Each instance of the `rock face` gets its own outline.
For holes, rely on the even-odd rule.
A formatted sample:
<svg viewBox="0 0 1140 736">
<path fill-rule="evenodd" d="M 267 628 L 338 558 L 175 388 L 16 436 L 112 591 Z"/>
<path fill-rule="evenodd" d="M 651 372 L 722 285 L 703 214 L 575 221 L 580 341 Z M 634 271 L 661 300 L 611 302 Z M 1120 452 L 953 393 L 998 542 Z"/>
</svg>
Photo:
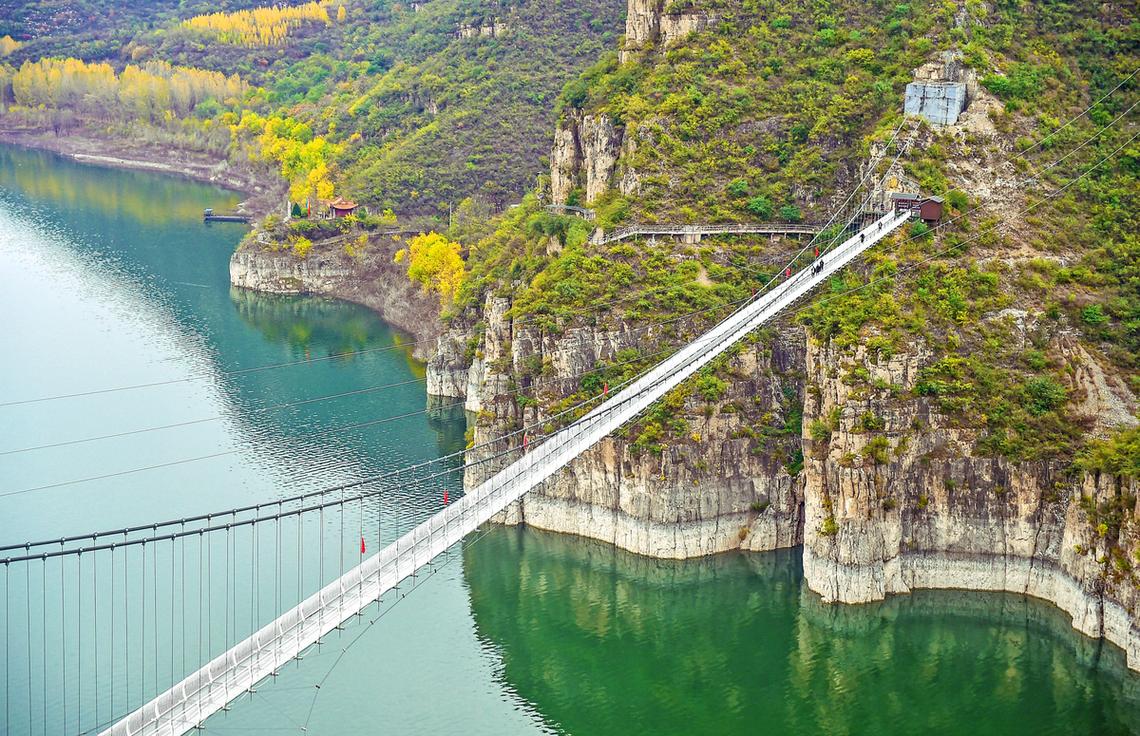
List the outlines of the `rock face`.
<svg viewBox="0 0 1140 736">
<path fill-rule="evenodd" d="M 232 286 L 277 294 L 317 294 L 356 302 L 373 309 L 388 323 L 412 335 L 415 341 L 414 356 L 425 361 L 432 355 L 436 339 L 444 332 L 439 317 L 439 302 L 435 296 L 424 293 L 410 281 L 393 258 L 395 250 L 403 244 L 381 235 L 355 256 L 350 256 L 340 241 L 324 246 L 318 242 L 306 258 L 299 258 L 289 249 L 271 251 L 252 240 L 247 240 L 230 258 L 230 277 Z"/>
<path fill-rule="evenodd" d="M 665 0 L 628 0 L 627 9 L 625 43 L 620 52 L 620 60 L 622 64 L 630 59 L 632 53 L 656 41 L 660 31 L 660 26 Z"/>
<path fill-rule="evenodd" d="M 675 13 L 661 15 L 659 29 L 660 35 L 659 39 L 662 46 L 668 48 L 679 42 L 690 34 L 702 31 L 713 25 L 719 20 L 715 14 L 700 12 Z"/>
<path fill-rule="evenodd" d="M 457 33 L 460 38 L 495 38 L 507 35 L 511 29 L 510 24 L 497 20 L 492 20 L 479 25 L 465 24 L 459 26 Z"/>
<path fill-rule="evenodd" d="M 920 341 L 889 359 L 877 360 L 860 347 L 851 352 L 811 340 L 796 328 L 784 328 L 771 338 L 743 348 L 725 367 L 731 377 L 724 394 L 711 402 L 690 394 L 676 413 L 685 419 L 684 433 L 664 440 L 658 453 L 635 447 L 639 429 L 607 439 L 498 519 L 602 540 L 636 553 L 665 558 L 694 557 L 733 549 L 766 550 L 803 544 L 805 581 L 826 602 L 861 603 L 921 588 L 953 588 L 1018 592 L 1052 601 L 1072 616 L 1074 629 L 1124 647 L 1130 667 L 1140 670 L 1140 599 L 1135 576 L 1115 564 L 1140 549 L 1140 488 L 1109 477 L 1072 476 L 1062 464 L 1014 462 L 975 455 L 976 431 L 955 426 L 929 399 L 914 396 L 919 373 L 933 358 Z M 479 413 L 470 462 L 509 448 L 481 446 L 493 437 L 547 421 L 540 402 L 521 405 L 512 395 L 516 387 L 547 386 L 553 395 L 569 395 L 598 360 L 614 361 L 619 350 L 645 342 L 635 327 L 577 327 L 553 336 L 509 319 L 507 299 L 489 297 L 478 330 L 457 326 L 444 335 L 429 369 L 429 383 L 450 396 L 465 396 L 468 410 Z M 1073 362 L 1071 391 L 1096 415 L 1134 410 L 1135 397 L 1102 371 L 1096 360 L 1062 333 L 1054 347 Z M 1088 508 L 1133 500 L 1116 526 L 1103 533 L 1089 519 Z M 774 432 L 803 401 L 803 435 L 792 439 Z M 465 482 L 472 487 L 514 457 L 510 455 L 468 471 Z M 803 472 L 792 476 L 790 459 L 803 448 Z M 861 380 L 847 379 L 856 365 L 866 371 Z M 819 425 L 829 427 L 830 437 L 819 438 Z M 657 336 L 666 343 L 678 336 Z"/>
<path fill-rule="evenodd" d="M 689 11 L 678 13 L 665 13 L 666 4 L 665 0 L 628 0 L 625 41 L 620 51 L 619 59 L 622 64 L 629 61 L 638 53 L 658 44 L 663 48 L 669 47 L 691 33 L 704 30 L 717 21 L 717 15 L 699 11 Z"/>
<path fill-rule="evenodd" d="M 747 347 L 731 360 L 730 369 L 737 378 L 715 402 L 689 395 L 678 413 L 685 418 L 685 431 L 664 441 L 659 451 L 634 448 L 634 437 L 612 437 L 588 452 L 555 479 L 507 510 L 500 520 L 599 539 L 634 552 L 657 557 L 685 558 L 735 549 L 766 550 L 797 545 L 802 535 L 800 478 L 789 473 L 800 441 L 793 433 L 779 432 L 758 440 L 754 428 L 761 421 L 780 429 L 802 401 L 788 372 L 802 363 L 802 337 L 797 329 L 774 340 L 770 348 L 760 344 Z M 573 328 L 558 336 L 507 319 L 508 301 L 490 296 L 484 306 L 482 334 L 449 332 L 440 340 L 440 350 L 429 365 L 429 385 L 466 397 L 466 408 L 479 414 L 470 461 L 504 450 L 503 446 L 478 447 L 491 438 L 549 419 L 536 405 L 519 406 L 512 394 L 513 386 L 545 387 L 557 394 L 570 393 L 601 359 L 613 363 L 622 349 L 645 343 L 646 334 L 637 328 Z M 509 457 L 469 470 L 464 483 L 472 487 L 513 458 Z M 479 348 L 470 352 L 471 338 Z"/>
<path fill-rule="evenodd" d="M 876 364 L 861 348 L 854 352 L 855 364 L 867 370 L 872 384 L 891 388 L 869 390 L 867 385 L 849 386 L 836 377 L 853 356 L 809 340 L 807 350 L 804 425 L 820 422 L 834 427 L 826 442 L 805 435 L 805 486 L 804 571 L 807 584 L 827 602 L 862 603 L 921 588 L 954 588 L 1019 592 L 1050 600 L 1073 616 L 1073 627 L 1091 636 L 1104 637 L 1124 648 L 1131 668 L 1140 669 L 1140 598 L 1131 575 L 1118 576 L 1110 569 L 1112 540 L 1098 534 L 1087 517 L 1082 496 L 1110 503 L 1137 491 L 1106 478 L 1070 478 L 1064 466 L 1048 463 L 1018 463 L 974 455 L 975 432 L 955 427 L 928 399 L 899 400 L 896 396 L 910 394 L 926 358 L 920 344 L 907 355 Z M 1123 549 L 1134 550 L 1140 530 L 1140 508 L 1130 508 L 1120 532 Z"/>
<path fill-rule="evenodd" d="M 610 188 L 622 149 L 624 129 L 615 125 L 608 114 L 597 115 L 572 113 L 559 123 L 551 154 L 551 189 L 552 199 L 555 204 L 566 204 L 571 191 L 580 187 L 584 189 L 586 203 L 594 201 Z"/>
<path fill-rule="evenodd" d="M 550 180 L 552 201 L 556 204 L 566 204 L 572 190 L 576 187 L 581 165 L 581 153 L 578 140 L 578 126 L 569 120 L 559 122 L 555 132 L 551 156 Z"/>
</svg>

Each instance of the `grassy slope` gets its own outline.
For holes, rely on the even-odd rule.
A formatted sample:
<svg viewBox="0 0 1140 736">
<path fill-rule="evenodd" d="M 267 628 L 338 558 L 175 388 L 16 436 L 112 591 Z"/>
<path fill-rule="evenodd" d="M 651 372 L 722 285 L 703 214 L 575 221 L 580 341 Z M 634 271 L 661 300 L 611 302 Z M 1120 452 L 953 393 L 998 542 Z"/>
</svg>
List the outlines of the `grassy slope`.
<svg viewBox="0 0 1140 736">
<path fill-rule="evenodd" d="M 238 74 L 265 90 L 249 102 L 262 112 L 279 111 L 308 122 L 316 133 L 346 144 L 338 161 L 340 190 L 378 209 L 389 207 L 404 215 L 446 222 L 448 206 L 473 195 L 499 208 L 520 198 L 543 168 L 542 156 L 549 150 L 554 120 L 553 107 L 559 90 L 615 40 L 622 26 L 623 0 L 542 1 L 536 0 L 432 0 L 413 10 L 409 4 L 382 0 L 346 0 L 346 22 L 307 25 L 297 30 L 283 46 L 267 49 L 222 44 L 176 26 L 179 20 L 200 11 L 220 9 L 216 3 L 160 1 L 146 13 L 119 0 L 87 0 L 62 10 L 43 0 L 0 13 L 0 19 L 21 38 L 53 27 L 53 18 L 78 14 L 79 22 L 57 24 L 64 32 L 35 38 L 7 61 L 14 63 L 48 54 L 108 60 L 117 65 L 154 59 Z M 510 32 L 499 38 L 459 39 L 459 26 L 487 24 L 493 20 L 510 24 Z M 223 6 L 227 11 L 259 4 L 243 0 Z"/>
<path fill-rule="evenodd" d="M 377 78 L 370 76 L 333 91 L 322 104 L 331 103 L 329 117 L 342 134 L 360 136 L 341 162 L 352 187 L 370 201 L 401 211 L 446 217 L 447 205 L 476 194 L 500 208 L 522 196 L 542 169 L 543 156 L 549 151 L 554 120 L 552 109 L 560 87 L 594 59 L 615 37 L 621 26 L 621 0 L 584 0 L 580 2 L 455 2 L 436 0 L 414 15 L 439 14 L 436 24 L 450 33 L 446 38 L 423 39 L 428 18 L 406 18 L 384 34 L 406 34 L 426 53 L 391 55 L 391 65 Z M 460 39 L 453 36 L 459 26 L 494 22 L 509 24 L 510 30 L 499 38 Z"/>
<path fill-rule="evenodd" d="M 1030 184 L 996 206 L 956 193 L 957 222 L 934 236 L 916 236 L 864 259 L 798 318 L 819 338 L 834 338 L 841 348 L 863 343 L 881 358 L 921 341 L 935 354 L 918 392 L 934 397 L 963 425 L 979 431 L 979 452 L 1019 459 L 1071 458 L 1086 442 L 1085 428 L 1070 413 L 1072 397 L 1063 388 L 1072 365 L 1056 348 L 1061 335 L 1076 331 L 1109 368 L 1131 378 L 1134 392 L 1140 359 L 1140 243 L 1137 239 L 1138 147 L 1134 142 L 1054 202 L 1026 214 L 1014 215 L 1119 147 L 1135 132 L 1135 115 L 1075 153 L 1062 165 L 1046 173 L 1047 164 L 1072 150 L 1132 104 L 1139 86 L 1135 78 L 1095 110 L 1010 166 L 1005 159 L 1050 133 L 1137 68 L 1136 19 L 1118 7 L 1053 2 L 1026 4 L 999 1 L 988 14 L 976 3 L 774 2 L 745 0 L 685 3 L 720 13 L 724 22 L 663 53 L 658 50 L 622 67 L 609 57 L 564 91 L 563 106 L 612 115 L 638 140 L 638 151 L 624 162 L 642 174 L 642 191 L 627 202 L 612 192 L 599 203 L 603 219 L 753 219 L 747 203 L 756 197 L 811 213 L 849 182 L 872 141 L 894 126 L 910 70 L 949 48 L 961 50 L 1006 105 L 993 119 L 994 136 L 957 135 L 925 129 L 905 167 L 932 194 L 956 187 L 955 164 L 966 160 L 987 176 L 1017 176 Z M 763 240 L 705 241 L 699 248 L 673 243 L 591 246 L 575 221 L 544 215 L 533 202 L 517 210 L 472 251 L 466 304 L 474 306 L 487 288 L 516 293 L 516 314 L 544 314 L 548 329 L 562 329 L 595 300 L 623 299 L 613 317 L 663 317 L 741 298 L 770 271 L 756 262 L 778 257 Z M 1014 350 L 1013 323 L 991 318 L 1002 308 L 1025 309 L 1037 325 L 1030 337 L 1031 350 Z M 547 254 L 551 234 L 566 246 L 558 255 Z M 867 383 L 857 370 L 843 380 Z M 1006 217 L 1012 229 L 989 229 Z M 964 8 L 966 18 L 959 28 L 954 19 Z M 866 392 L 892 390 L 867 384 Z"/>
</svg>

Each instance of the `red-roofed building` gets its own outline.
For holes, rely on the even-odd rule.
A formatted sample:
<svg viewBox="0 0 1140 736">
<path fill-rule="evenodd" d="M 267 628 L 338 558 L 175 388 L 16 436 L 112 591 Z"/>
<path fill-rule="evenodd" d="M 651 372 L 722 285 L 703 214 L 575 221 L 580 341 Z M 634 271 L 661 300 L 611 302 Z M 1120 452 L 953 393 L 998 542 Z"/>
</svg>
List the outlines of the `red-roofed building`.
<svg viewBox="0 0 1140 736">
<path fill-rule="evenodd" d="M 329 216 L 333 218 L 339 218 L 348 216 L 353 214 L 357 208 L 358 204 L 342 197 L 338 197 L 326 203 L 329 209 Z"/>
</svg>

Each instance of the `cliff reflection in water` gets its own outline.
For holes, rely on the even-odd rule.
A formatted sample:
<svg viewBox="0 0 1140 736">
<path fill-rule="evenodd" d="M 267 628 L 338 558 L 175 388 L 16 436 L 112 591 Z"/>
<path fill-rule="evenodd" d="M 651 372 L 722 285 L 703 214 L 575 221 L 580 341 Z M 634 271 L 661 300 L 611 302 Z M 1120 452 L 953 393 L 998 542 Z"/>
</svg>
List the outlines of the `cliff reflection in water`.
<svg viewBox="0 0 1140 736">
<path fill-rule="evenodd" d="M 414 358 L 409 338 L 380 320 L 366 307 L 338 300 L 303 296 L 272 295 L 244 289 L 230 288 L 230 299 L 241 321 L 260 332 L 268 345 L 288 345 L 296 361 L 314 360 L 332 367 L 360 362 L 363 370 L 372 376 L 367 385 L 336 401 L 305 403 L 306 423 L 318 428 L 371 422 L 408 414 L 407 419 L 379 422 L 366 431 L 340 434 L 339 440 L 365 449 L 380 436 L 398 437 L 404 434 L 400 424 L 415 420 L 415 412 L 425 409 L 421 382 L 426 376 L 426 365 Z M 462 405 L 453 399 L 438 401 L 428 396 L 425 419 L 428 428 L 435 433 L 440 455 L 463 450 L 465 421 Z M 280 395 L 280 378 L 272 372 L 252 372 L 241 375 L 241 392 L 230 397 L 241 405 L 244 396 Z M 262 433 L 271 428 L 285 436 L 296 433 L 295 413 L 289 410 L 264 413 L 251 408 L 246 417 Z M 339 384 L 325 377 L 318 385 L 309 386 L 300 402 L 308 401 L 315 394 L 331 395 L 338 393 Z M 323 421 L 313 423 L 313 414 L 320 415 Z"/>
<path fill-rule="evenodd" d="M 236 288 L 230 288 L 230 296 L 237 313 L 245 323 L 257 329 L 270 344 L 287 343 L 311 358 L 322 358 L 339 355 L 346 361 L 354 360 L 354 353 L 377 347 L 385 347 L 390 344 L 398 348 L 402 341 L 401 336 L 363 307 L 331 299 L 277 295 Z M 413 360 L 408 349 L 409 367 L 414 367 L 420 378 L 426 373 L 423 364 Z"/>
<path fill-rule="evenodd" d="M 464 549 L 464 565 L 478 634 L 503 655 L 505 681 L 562 731 L 583 734 L 628 733 L 632 725 L 645 733 L 1012 733 L 1140 733 L 1140 678 L 1126 672 L 1121 652 L 1073 633 L 1065 616 L 1048 604 L 1014 595 L 926 591 L 876 604 L 850 607 L 825 606 L 801 584 L 800 549 L 762 554 L 731 554 L 690 562 L 663 561 L 633 556 L 602 544 L 526 529 L 492 527 L 486 537 Z"/>
</svg>

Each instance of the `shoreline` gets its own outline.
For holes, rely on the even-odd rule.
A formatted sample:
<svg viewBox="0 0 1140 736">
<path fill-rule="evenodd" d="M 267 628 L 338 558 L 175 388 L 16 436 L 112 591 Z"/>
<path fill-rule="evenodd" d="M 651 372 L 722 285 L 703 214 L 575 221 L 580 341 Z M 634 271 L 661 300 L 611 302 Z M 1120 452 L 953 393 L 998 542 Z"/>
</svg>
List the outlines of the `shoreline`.
<svg viewBox="0 0 1140 736">
<path fill-rule="evenodd" d="M 34 150 L 47 151 L 82 164 L 127 171 L 139 171 L 173 176 L 233 191 L 244 197 L 235 210 L 259 220 L 271 211 L 284 188 L 283 183 L 249 168 L 236 167 L 229 161 L 204 152 L 153 145 L 126 144 L 95 135 L 86 130 L 58 137 L 49 131 L 36 129 L 0 127 L 0 143 Z"/>
<path fill-rule="evenodd" d="M 956 590 L 966 592 L 1004 592 L 1045 602 L 1068 617 L 1073 631 L 1079 638 L 1108 643 L 1123 654 L 1127 670 L 1140 673 L 1140 643 L 1124 608 L 1110 599 L 1091 597 L 1068 572 L 1042 561 L 998 556 L 957 560 L 948 555 L 933 555 L 939 564 L 926 570 L 919 559 L 905 559 L 910 590 Z M 228 161 L 213 159 L 206 153 L 142 146 L 127 146 L 83 135 L 58 137 L 43 131 L 17 131 L 0 129 L 0 143 L 50 151 L 78 162 L 112 168 L 172 175 L 237 191 L 249 198 L 238 207 L 248 207 L 261 193 L 253 171 L 234 171 Z M 611 547 L 651 559 L 698 559 L 731 551 L 764 552 L 765 546 L 718 545 L 711 555 L 703 548 L 696 554 L 653 555 L 645 544 L 619 544 L 616 518 L 604 534 L 591 533 L 593 526 L 558 523 L 566 517 L 551 508 L 528 519 L 498 520 L 508 526 L 519 523 L 538 529 L 604 543 Z M 429 357 L 416 348 L 422 336 L 412 319 L 401 319 L 395 304 L 383 304 L 387 289 L 367 296 L 346 287 L 285 289 L 260 288 L 234 283 L 232 270 L 242 250 L 238 248 L 231 258 L 231 284 L 265 294 L 300 293 L 362 304 L 395 330 L 412 336 L 411 358 L 425 362 Z M 769 549 L 802 547 L 805 565 L 819 564 L 801 544 L 784 545 L 778 542 Z M 671 530 L 641 528 L 641 542 Z M 592 506 L 585 513 L 595 522 Z M 625 519 L 626 525 L 639 526 L 633 519 Z M 812 591 L 826 603 L 828 596 Z M 407 308 L 407 294 L 399 302 Z M 296 277 L 299 284 L 311 280 Z M 992 574 L 995 566 L 1002 574 Z"/>
<path fill-rule="evenodd" d="M 0 143 L 35 150 L 51 152 L 79 163 L 121 170 L 146 172 L 177 177 L 234 191 L 244 197 L 234 210 L 257 220 L 269 214 L 286 191 L 284 182 L 247 168 L 235 167 L 227 160 L 221 160 L 203 152 L 116 143 L 84 131 L 76 134 L 57 137 L 48 130 L 0 128 Z M 435 349 L 434 341 L 441 331 L 437 316 L 424 322 L 403 313 L 416 300 L 414 290 L 396 288 L 397 300 L 386 298 L 386 292 L 368 293 L 360 288 L 360 283 L 350 286 L 340 283 L 337 288 L 302 288 L 298 289 L 262 288 L 234 282 L 231 274 L 231 285 L 267 294 L 305 294 L 355 303 L 365 307 L 394 329 L 412 337 L 413 359 L 426 365 Z M 367 282 L 362 274 L 343 279 L 347 282 Z M 231 267 L 243 249 L 240 243 L 231 256 Z M 270 178 L 273 185 L 268 187 L 260 182 Z"/>
<path fill-rule="evenodd" d="M 411 337 L 410 346 L 414 359 L 426 365 L 437 351 L 438 339 L 445 329 L 438 316 L 438 300 L 433 296 L 427 295 L 398 268 L 393 259 L 395 243 L 382 237 L 363 255 L 351 258 L 339 248 L 316 250 L 303 259 L 298 259 L 290 251 L 270 252 L 247 240 L 240 245 L 230 257 L 229 269 L 231 286 L 267 294 L 320 296 L 358 304 L 368 309 L 391 327 Z"/>
</svg>

